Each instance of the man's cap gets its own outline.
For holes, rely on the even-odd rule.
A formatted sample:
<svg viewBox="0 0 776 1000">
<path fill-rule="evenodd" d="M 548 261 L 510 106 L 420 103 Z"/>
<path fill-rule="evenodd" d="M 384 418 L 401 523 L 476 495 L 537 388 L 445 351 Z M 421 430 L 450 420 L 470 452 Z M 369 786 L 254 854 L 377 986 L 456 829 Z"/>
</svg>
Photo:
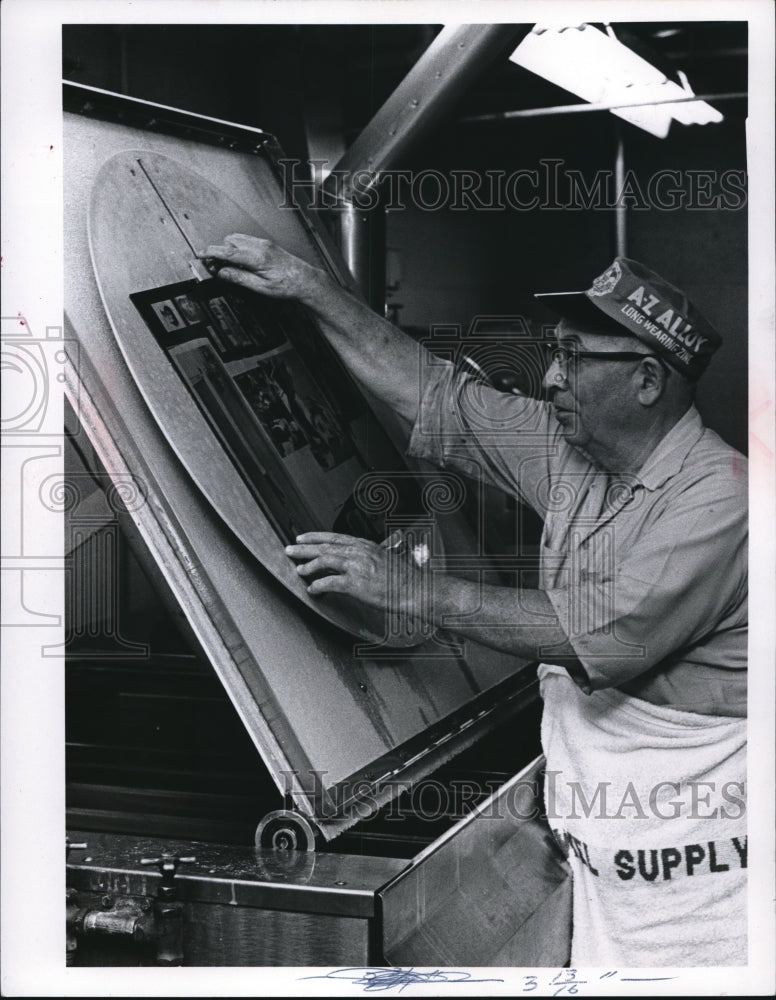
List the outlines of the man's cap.
<svg viewBox="0 0 776 1000">
<path fill-rule="evenodd" d="M 692 304 L 685 293 L 639 262 L 618 256 L 587 290 L 574 292 L 540 293 L 534 296 L 562 317 L 598 327 L 602 333 L 626 332 L 638 338 L 655 353 L 692 381 L 703 373 L 712 355 L 721 344 L 721 337 Z M 602 322 L 602 314 L 614 323 Z"/>
</svg>

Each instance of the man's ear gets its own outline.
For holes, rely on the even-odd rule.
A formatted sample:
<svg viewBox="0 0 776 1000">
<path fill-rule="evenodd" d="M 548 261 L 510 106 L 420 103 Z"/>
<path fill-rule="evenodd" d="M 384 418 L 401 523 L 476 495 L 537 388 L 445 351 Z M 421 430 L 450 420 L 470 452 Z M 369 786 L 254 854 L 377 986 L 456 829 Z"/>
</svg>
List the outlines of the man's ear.
<svg viewBox="0 0 776 1000">
<path fill-rule="evenodd" d="M 667 373 L 658 360 L 652 357 L 647 357 L 640 363 L 636 374 L 639 402 L 645 406 L 652 406 L 661 398 L 665 390 L 667 378 Z"/>
</svg>

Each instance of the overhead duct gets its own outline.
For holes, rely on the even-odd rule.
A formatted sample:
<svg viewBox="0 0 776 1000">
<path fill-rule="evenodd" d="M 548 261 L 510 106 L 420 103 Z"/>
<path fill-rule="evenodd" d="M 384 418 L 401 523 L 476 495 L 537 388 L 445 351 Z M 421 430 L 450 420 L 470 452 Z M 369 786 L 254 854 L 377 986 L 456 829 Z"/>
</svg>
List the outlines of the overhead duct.
<svg viewBox="0 0 776 1000">
<path fill-rule="evenodd" d="M 385 286 L 385 244 L 383 210 L 379 206 L 368 211 L 354 203 L 350 179 L 358 174 L 359 199 L 363 205 L 370 192 L 378 191 L 383 173 L 406 159 L 411 147 L 441 121 L 476 77 L 499 56 L 506 54 L 526 31 L 525 25 L 505 24 L 499 25 L 476 24 L 445 27 L 363 130 L 321 185 L 323 194 L 337 206 L 337 224 L 340 247 L 349 269 L 372 307 L 381 313 L 384 308 Z"/>
</svg>

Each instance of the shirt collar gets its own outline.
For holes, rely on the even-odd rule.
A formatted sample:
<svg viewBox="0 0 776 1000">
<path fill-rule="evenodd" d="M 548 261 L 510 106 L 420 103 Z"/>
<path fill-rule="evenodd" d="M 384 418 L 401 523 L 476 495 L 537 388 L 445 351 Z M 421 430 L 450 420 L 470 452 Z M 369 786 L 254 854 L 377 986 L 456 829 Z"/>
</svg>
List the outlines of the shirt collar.
<svg viewBox="0 0 776 1000">
<path fill-rule="evenodd" d="M 645 488 L 652 491 L 659 488 L 669 479 L 680 471 L 689 452 L 703 434 L 704 428 L 700 415 L 696 407 L 692 405 L 688 410 L 662 439 L 636 475 Z"/>
</svg>

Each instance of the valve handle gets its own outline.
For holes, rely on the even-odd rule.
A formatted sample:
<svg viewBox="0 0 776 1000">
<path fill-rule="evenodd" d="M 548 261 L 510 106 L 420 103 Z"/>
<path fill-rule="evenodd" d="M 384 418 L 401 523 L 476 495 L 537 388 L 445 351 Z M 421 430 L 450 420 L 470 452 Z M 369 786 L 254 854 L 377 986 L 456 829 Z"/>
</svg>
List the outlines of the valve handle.
<svg viewBox="0 0 776 1000">
<path fill-rule="evenodd" d="M 197 859 L 193 856 L 182 857 L 171 853 L 162 853 L 160 856 L 152 858 L 141 858 L 140 864 L 146 866 L 154 865 L 162 876 L 163 884 L 167 885 L 171 885 L 177 872 L 179 865 L 186 864 L 195 863 Z"/>
</svg>

